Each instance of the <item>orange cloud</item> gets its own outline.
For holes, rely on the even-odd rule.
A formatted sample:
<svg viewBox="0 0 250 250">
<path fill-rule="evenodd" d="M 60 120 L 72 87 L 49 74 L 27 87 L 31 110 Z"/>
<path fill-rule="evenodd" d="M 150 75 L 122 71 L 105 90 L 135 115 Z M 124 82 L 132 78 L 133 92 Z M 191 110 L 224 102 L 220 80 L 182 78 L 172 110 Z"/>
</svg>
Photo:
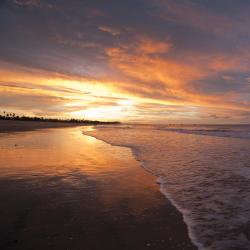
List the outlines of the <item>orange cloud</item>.
<svg viewBox="0 0 250 250">
<path fill-rule="evenodd" d="M 219 94 L 214 93 L 210 94 L 203 93 L 194 87 L 193 82 L 205 79 L 212 74 L 218 74 L 227 70 L 237 69 L 242 71 L 246 70 L 249 65 L 242 65 L 242 58 L 232 55 L 216 55 L 212 56 L 202 55 L 190 55 L 190 61 L 187 56 L 184 61 L 174 59 L 167 55 L 163 57 L 158 53 L 168 53 L 171 49 L 172 45 L 168 43 L 159 42 L 151 40 L 140 39 L 136 46 L 123 46 L 115 48 L 110 48 L 105 51 L 112 66 L 120 71 L 123 76 L 130 79 L 131 84 L 127 83 L 122 88 L 132 93 L 136 93 L 147 98 L 157 99 L 164 103 L 171 103 L 175 105 L 188 105 L 203 106 L 223 108 L 229 108 L 243 110 L 250 110 L 250 106 L 233 100 L 231 96 L 235 93 L 230 92 L 224 93 L 223 99 Z"/>
<path fill-rule="evenodd" d="M 18 67 L 12 64 L 0 64 L 0 85 L 1 105 L 2 109 L 33 114 L 42 114 L 43 112 L 49 116 L 71 116 L 84 117 L 88 119 L 120 119 L 124 121 L 138 121 L 142 120 L 150 122 L 164 120 L 175 122 L 183 120 L 193 122 L 199 120 L 208 121 L 212 119 L 217 121 L 231 119 L 230 112 L 234 111 L 234 116 L 240 119 L 248 114 L 250 110 L 249 102 L 244 100 L 238 101 L 241 96 L 235 92 L 227 92 L 222 95 L 214 93 L 210 94 L 202 92 L 194 85 L 194 81 L 200 81 L 211 75 L 234 69 L 244 72 L 247 67 L 236 55 L 198 55 L 186 55 L 182 60 L 172 57 L 171 54 L 175 48 L 169 40 L 163 41 L 154 40 L 143 36 L 137 39 L 133 44 L 123 44 L 118 47 L 109 48 L 105 50 L 106 55 L 111 69 L 119 74 L 113 74 L 95 79 L 91 76 L 87 78 L 39 70 L 23 67 Z M 233 77 L 223 74 L 222 80 L 233 81 Z M 247 60 L 247 53 L 242 60 Z"/>
<path fill-rule="evenodd" d="M 139 40 L 136 50 L 137 48 L 137 53 L 152 54 L 165 53 L 169 51 L 171 49 L 172 45 L 170 42 L 167 42 L 155 41 L 146 37 L 144 37 Z"/>
</svg>

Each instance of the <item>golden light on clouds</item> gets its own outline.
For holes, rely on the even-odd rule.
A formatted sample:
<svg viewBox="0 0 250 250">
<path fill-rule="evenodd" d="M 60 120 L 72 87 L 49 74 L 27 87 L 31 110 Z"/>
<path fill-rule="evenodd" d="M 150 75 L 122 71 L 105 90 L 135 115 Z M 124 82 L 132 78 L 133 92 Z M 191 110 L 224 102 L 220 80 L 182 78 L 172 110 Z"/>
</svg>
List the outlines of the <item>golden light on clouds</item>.
<svg viewBox="0 0 250 250">
<path fill-rule="evenodd" d="M 178 122 L 199 123 L 250 122 L 250 89 L 249 80 L 250 76 L 249 29 L 250 21 L 249 16 L 250 6 L 241 3 L 237 5 L 221 3 L 224 7 L 219 9 L 216 3 L 204 4 L 200 1 L 175 1 L 171 0 L 161 1 L 157 0 L 147 1 L 112 1 L 112 8 L 91 1 L 87 4 L 63 1 L 59 7 L 57 3 L 49 4 L 39 0 L 29 1 L 19 0 L 3 4 L 3 10 L 10 14 L 3 17 L 0 27 L 2 32 L 0 54 L 0 102 L 1 110 L 23 114 L 57 117 L 75 117 L 79 118 L 144 122 Z M 235 18 L 238 14 L 243 19 Z M 41 17 L 45 18 L 41 24 Z M 74 10 L 74 16 L 70 10 Z M 6 18 L 11 16 L 16 18 Z"/>
<path fill-rule="evenodd" d="M 126 118 L 128 110 L 131 109 L 134 103 L 131 99 L 125 99 L 130 95 L 117 92 L 112 83 L 108 84 L 101 82 L 71 77 L 71 79 L 62 75 L 52 74 L 50 75 L 43 72 L 36 71 L 26 72 L 22 70 L 11 71 L 2 69 L 1 70 L 0 82 L 2 83 L 0 86 L 0 92 L 3 96 L 5 94 L 11 96 L 18 97 L 20 102 L 31 97 L 36 102 L 36 106 L 32 106 L 32 99 L 30 105 L 30 111 L 35 115 L 38 110 L 43 108 L 43 101 L 47 101 L 46 105 L 56 106 L 60 106 L 60 109 L 55 114 L 51 114 L 56 116 L 60 113 L 60 117 L 72 117 L 90 119 L 95 119 L 109 120 L 122 119 Z M 14 110 L 19 113 L 25 112 L 23 111 L 21 105 L 19 110 L 17 106 Z M 54 99 L 59 103 L 53 103 Z M 7 104 L 4 108 L 8 110 Z"/>
<path fill-rule="evenodd" d="M 120 55 L 119 57 L 123 58 L 122 65 L 118 61 L 116 66 L 129 75 L 136 76 L 138 80 L 153 81 L 157 81 L 160 85 L 158 89 L 154 91 L 154 85 L 134 85 L 130 81 L 126 82 L 119 82 L 103 80 L 94 80 L 57 74 L 34 70 L 24 70 L 17 67 L 16 69 L 1 68 L 0 84 L 0 93 L 3 98 L 1 105 L 4 110 L 9 110 L 17 112 L 19 114 L 27 113 L 31 115 L 40 115 L 47 116 L 83 118 L 93 120 L 99 120 L 139 121 L 144 119 L 150 122 L 154 121 L 158 117 L 159 121 L 162 114 L 166 115 L 169 121 L 179 120 L 183 118 L 192 120 L 200 115 L 202 109 L 217 108 L 239 110 L 248 110 L 248 107 L 220 100 L 215 96 L 209 97 L 189 91 L 185 91 L 185 80 L 189 78 L 184 76 L 196 77 L 195 72 L 198 70 L 190 68 L 191 72 L 187 71 L 189 67 L 183 67 L 175 63 L 166 62 L 156 58 L 151 60 L 143 58 L 146 55 Z M 117 60 L 117 55 L 112 54 L 112 63 Z M 137 67 L 134 66 L 131 56 L 136 60 Z M 13 100 L 16 104 L 10 105 L 8 100 Z M 180 72 L 184 77 L 179 79 Z M 47 113 L 42 113 L 45 108 Z M 224 116 L 228 113 L 221 112 Z M 169 70 L 164 70 L 167 66 Z"/>
</svg>

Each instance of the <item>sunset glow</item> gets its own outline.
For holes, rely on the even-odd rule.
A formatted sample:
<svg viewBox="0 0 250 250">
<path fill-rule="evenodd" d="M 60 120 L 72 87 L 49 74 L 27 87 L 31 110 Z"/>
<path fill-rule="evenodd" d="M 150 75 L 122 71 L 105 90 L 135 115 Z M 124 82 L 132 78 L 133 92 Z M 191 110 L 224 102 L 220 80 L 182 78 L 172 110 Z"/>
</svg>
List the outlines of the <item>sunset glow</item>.
<svg viewBox="0 0 250 250">
<path fill-rule="evenodd" d="M 218 3 L 206 1 L 141 0 L 135 1 L 109 1 L 108 6 L 101 1 L 85 3 L 78 1 L 71 2 L 67 1 L 15 0 L 1 2 L 0 17 L 1 42 L 0 53 L 0 110 L 14 113 L 50 117 L 75 117 L 89 119 L 116 120 L 129 122 L 196 123 L 250 123 L 250 62 L 249 43 L 250 5 L 243 1 L 233 1 L 229 3 L 223 0 Z"/>
</svg>

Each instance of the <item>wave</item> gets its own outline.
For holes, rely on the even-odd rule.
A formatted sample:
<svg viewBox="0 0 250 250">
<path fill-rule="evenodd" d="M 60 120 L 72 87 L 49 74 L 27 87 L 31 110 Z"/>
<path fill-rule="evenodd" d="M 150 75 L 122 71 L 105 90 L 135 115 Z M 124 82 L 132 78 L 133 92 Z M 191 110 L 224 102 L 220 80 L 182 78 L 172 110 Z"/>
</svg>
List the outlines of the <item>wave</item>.
<svg viewBox="0 0 250 250">
<path fill-rule="evenodd" d="M 190 237 L 194 244 L 201 250 L 231 250 L 233 249 L 250 250 L 250 199 L 250 157 L 249 152 L 250 144 L 250 140 L 240 140 L 233 138 L 208 136 L 204 137 L 186 133 L 173 133 L 169 130 L 147 129 L 141 129 L 139 126 L 135 127 L 127 129 L 115 128 L 99 128 L 93 131 L 87 132 L 88 135 L 93 136 L 115 146 L 122 146 L 131 148 L 136 159 L 140 161 L 145 169 L 155 175 L 160 186 L 160 190 L 173 204 L 183 215 L 184 220 L 187 225 Z"/>
<path fill-rule="evenodd" d="M 105 125 L 97 125 L 94 127 L 99 128 L 105 129 L 105 128 L 109 129 L 112 128 L 127 129 L 132 129 L 133 127 L 133 125 L 119 124 L 110 124 Z"/>
<path fill-rule="evenodd" d="M 223 137 L 239 138 L 244 139 L 250 139 L 250 128 L 247 124 L 247 126 L 231 126 L 233 125 L 222 128 L 214 127 L 204 127 L 200 126 L 192 127 L 179 127 L 159 126 L 156 128 L 159 130 L 182 133 L 200 135 L 212 136 Z"/>
</svg>

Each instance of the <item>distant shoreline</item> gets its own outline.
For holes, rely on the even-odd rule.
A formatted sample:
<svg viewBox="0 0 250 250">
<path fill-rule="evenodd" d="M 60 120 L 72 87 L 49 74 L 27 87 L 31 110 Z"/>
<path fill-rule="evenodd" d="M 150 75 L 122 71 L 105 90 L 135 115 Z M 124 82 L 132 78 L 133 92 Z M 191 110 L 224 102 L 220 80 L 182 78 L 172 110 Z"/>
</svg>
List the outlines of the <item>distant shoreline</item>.
<svg viewBox="0 0 250 250">
<path fill-rule="evenodd" d="M 20 121 L 39 122 L 47 122 L 66 123 L 74 123 L 85 124 L 89 125 L 89 124 L 93 125 L 102 124 L 120 124 L 120 122 L 116 121 L 106 121 L 90 120 L 71 118 L 67 119 L 51 118 L 37 117 L 23 116 L 19 116 L 14 113 L 5 113 L 5 111 L 3 115 L 0 115 L 0 122 L 1 120 L 14 121 Z"/>
<path fill-rule="evenodd" d="M 79 123 L 81 122 L 68 122 L 64 121 L 59 122 L 37 121 L 31 121 L 11 120 L 1 120 L 0 118 L 0 133 L 22 132 L 26 131 L 30 131 L 40 129 L 54 128 L 67 127 L 71 127 L 82 126 L 102 124 L 117 124 L 115 123 L 104 123 L 100 122 L 98 123 L 94 123 L 88 122 L 90 123 L 85 122 Z"/>
<path fill-rule="evenodd" d="M 108 122 L 93 120 L 77 119 L 73 118 L 67 119 L 51 118 L 39 117 L 21 116 L 17 115 L 14 113 L 9 113 L 3 112 L 3 113 L 0 117 L 0 133 L 17 132 L 29 131 L 31 130 L 51 128 L 66 127 L 78 126 L 95 125 L 121 124 L 120 123 L 116 121 L 112 122 Z"/>
</svg>

